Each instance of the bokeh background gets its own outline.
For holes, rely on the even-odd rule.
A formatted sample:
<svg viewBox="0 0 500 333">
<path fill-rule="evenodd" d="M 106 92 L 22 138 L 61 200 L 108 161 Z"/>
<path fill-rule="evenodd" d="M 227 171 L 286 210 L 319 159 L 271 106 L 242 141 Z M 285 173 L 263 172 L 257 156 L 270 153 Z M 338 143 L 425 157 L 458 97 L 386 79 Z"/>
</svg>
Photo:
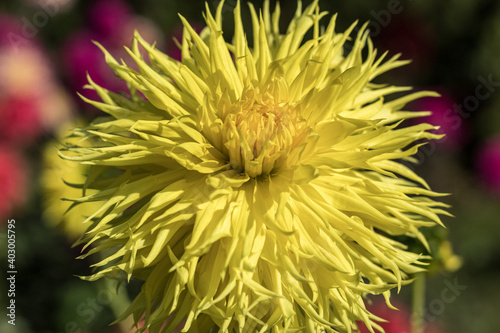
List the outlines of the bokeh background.
<svg viewBox="0 0 500 333">
<path fill-rule="evenodd" d="M 98 83 L 112 90 L 121 90 L 123 85 L 106 66 L 101 52 L 90 40 L 98 41 L 118 58 L 127 57 L 122 46 L 130 44 L 134 29 L 174 58 L 180 56 L 172 37 L 181 38 L 179 12 L 198 29 L 203 29 L 204 1 L 116 0 L 1 0 L 0 5 L 0 252 L 1 265 L 0 298 L 2 311 L 0 333 L 59 332 L 127 332 L 130 323 L 109 325 L 140 287 L 140 281 L 133 280 L 128 287 L 82 281 L 77 276 L 90 274 L 91 259 L 77 260 L 82 247 L 71 247 L 80 230 L 58 225 L 67 206 L 57 200 L 57 182 L 67 166 L 55 156 L 58 137 L 72 124 L 91 120 L 100 114 L 79 99 L 77 92 L 91 98 L 92 94 L 84 90 L 87 72 Z M 342 31 L 355 21 L 370 22 L 371 35 L 377 48 L 413 60 L 411 64 L 383 75 L 381 81 L 441 92 L 441 98 L 428 98 L 412 104 L 410 108 L 434 111 L 433 115 L 423 120 L 442 127 L 437 131 L 447 136 L 420 149 L 415 167 L 435 191 L 452 194 L 443 199 L 451 208 L 454 218 L 443 218 L 447 229 L 437 228 L 427 231 L 435 258 L 427 275 L 427 288 L 425 308 L 426 332 L 462 332 L 489 333 L 498 331 L 498 313 L 500 306 L 500 2 L 496 0 L 372 0 L 322 1 L 320 7 L 332 13 L 339 13 L 337 30 Z M 18 271 L 16 285 L 16 326 L 9 325 L 4 313 L 7 302 L 7 254 L 6 225 L 8 219 L 16 219 L 16 265 Z M 388 332 L 409 333 L 409 318 L 411 314 L 411 287 L 407 287 L 394 299 L 401 311 L 387 311 L 373 299 L 374 311 L 392 320 L 386 327 Z M 230 16 L 236 0 L 227 0 L 224 7 L 226 36 L 231 38 L 233 21 Z M 286 27 L 296 8 L 296 1 L 282 1 L 282 27 Z M 214 10 L 219 0 L 207 0 L 207 5 Z M 244 6 L 245 21 L 249 23 L 249 10 Z M 262 1 L 257 0 L 253 4 L 260 8 Z"/>
</svg>

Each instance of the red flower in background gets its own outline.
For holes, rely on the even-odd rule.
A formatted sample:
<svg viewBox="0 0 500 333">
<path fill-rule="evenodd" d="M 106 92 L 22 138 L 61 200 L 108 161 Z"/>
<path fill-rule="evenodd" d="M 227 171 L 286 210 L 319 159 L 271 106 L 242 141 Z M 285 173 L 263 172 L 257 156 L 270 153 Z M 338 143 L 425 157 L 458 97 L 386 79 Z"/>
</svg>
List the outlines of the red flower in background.
<svg viewBox="0 0 500 333">
<path fill-rule="evenodd" d="M 405 305 L 398 303 L 391 302 L 399 310 L 395 310 L 388 308 L 385 302 L 376 302 L 369 307 L 369 310 L 375 315 L 388 321 L 386 322 L 378 323 L 385 331 L 387 333 L 411 333 L 411 312 Z M 445 333 L 435 325 L 429 325 L 431 324 L 425 326 L 424 333 Z M 358 323 L 360 333 L 368 333 L 370 332 L 363 323 Z"/>
<path fill-rule="evenodd" d="M 14 151 L 4 146 L 0 146 L 0 183 L 2 187 L 0 194 L 0 220 L 5 224 L 6 218 L 10 217 L 14 209 L 19 208 L 26 202 L 28 190 L 27 171 L 26 164 L 21 155 Z"/>
<path fill-rule="evenodd" d="M 39 103 L 36 96 L 27 95 L 20 95 L 0 96 L 0 143 L 4 144 L 20 146 L 25 146 L 34 141 L 42 132 L 40 116 Z"/>
</svg>

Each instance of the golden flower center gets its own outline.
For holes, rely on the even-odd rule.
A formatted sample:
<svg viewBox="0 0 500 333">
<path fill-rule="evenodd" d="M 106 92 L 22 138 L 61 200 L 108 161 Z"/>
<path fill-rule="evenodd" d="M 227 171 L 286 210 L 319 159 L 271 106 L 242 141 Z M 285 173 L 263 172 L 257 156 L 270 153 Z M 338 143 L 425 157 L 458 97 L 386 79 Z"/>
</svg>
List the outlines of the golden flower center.
<svg viewBox="0 0 500 333">
<path fill-rule="evenodd" d="M 275 103 L 270 97 L 260 101 L 253 98 L 249 100 L 243 101 L 231 109 L 223 120 L 225 129 L 225 148 L 232 168 L 246 173 L 251 177 L 256 177 L 262 175 L 269 175 L 274 170 L 281 168 L 285 163 L 287 158 L 293 149 L 303 142 L 305 137 L 309 131 L 304 119 L 297 115 L 297 109 L 285 103 Z"/>
</svg>

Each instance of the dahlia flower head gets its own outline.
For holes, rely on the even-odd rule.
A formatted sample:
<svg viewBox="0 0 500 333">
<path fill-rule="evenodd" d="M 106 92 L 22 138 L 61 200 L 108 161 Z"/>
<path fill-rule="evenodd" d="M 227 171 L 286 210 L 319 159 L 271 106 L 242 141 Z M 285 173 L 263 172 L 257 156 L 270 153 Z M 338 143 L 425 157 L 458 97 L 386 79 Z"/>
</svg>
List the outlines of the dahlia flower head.
<svg viewBox="0 0 500 333">
<path fill-rule="evenodd" d="M 71 199 L 77 204 L 105 202 L 85 220 L 89 227 L 80 241 L 90 249 L 84 256 L 96 253 L 105 254 L 88 280 L 113 277 L 125 270 L 127 276 L 145 280 L 141 291 L 121 319 L 133 314 L 136 323 L 145 321 L 137 331 L 172 332 L 180 325 L 184 332 L 355 332 L 360 321 L 372 332 L 383 329 L 376 323 L 381 319 L 367 311 L 363 297 L 369 294 L 383 294 L 390 307 L 390 290 L 410 282 L 412 273 L 423 271 L 427 255 L 411 252 L 395 236 L 413 237 L 427 244 L 420 228 L 441 224 L 438 214 L 446 214 L 445 205 L 430 199 L 438 195 L 403 162 L 410 162 L 423 141 L 441 137 L 428 131 L 436 128 L 426 123 L 401 128 L 402 120 L 429 114 L 403 110 L 406 103 L 433 92 L 402 93 L 412 88 L 377 84 L 371 81 L 384 72 L 407 63 L 396 56 L 387 60 L 375 51 L 365 26 L 351 39 L 356 23 L 342 33 L 335 33 L 335 15 L 323 27 L 319 20 L 328 14 L 319 10 L 317 0 L 303 10 L 300 1 L 295 15 L 284 35 L 279 30 L 280 5 L 271 13 L 268 0 L 259 14 L 250 3 L 254 43 L 248 40 L 242 22 L 239 2 L 234 9 L 234 37 L 228 42 L 222 32 L 222 2 L 213 16 L 207 5 L 205 16 L 207 26 L 199 35 L 183 17 L 182 61 L 175 61 L 136 34 L 129 53 L 136 63 L 132 67 L 116 60 L 103 48 L 108 65 L 129 85 L 127 95 L 109 91 L 90 80 L 88 87 L 96 91 L 102 101 L 85 100 L 110 115 L 72 133 L 80 144 L 70 145 L 59 153 L 64 157 L 90 166 L 82 197 Z M 311 29 L 312 39 L 303 40 Z M 351 51 L 345 54 L 346 43 Z"/>
</svg>

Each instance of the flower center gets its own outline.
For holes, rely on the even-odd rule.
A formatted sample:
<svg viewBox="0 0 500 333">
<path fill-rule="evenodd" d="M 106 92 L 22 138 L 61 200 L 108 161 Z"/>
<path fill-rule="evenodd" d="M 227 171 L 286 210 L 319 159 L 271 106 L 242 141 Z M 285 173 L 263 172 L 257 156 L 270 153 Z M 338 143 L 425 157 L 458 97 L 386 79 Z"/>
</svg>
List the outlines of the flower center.
<svg viewBox="0 0 500 333">
<path fill-rule="evenodd" d="M 274 101 L 270 95 L 256 96 L 252 93 L 230 108 L 222 118 L 224 125 L 224 146 L 232 168 L 246 173 L 251 177 L 266 175 L 283 167 L 290 152 L 301 144 L 309 132 L 305 120 L 298 116 L 297 109 L 287 103 Z"/>
</svg>

